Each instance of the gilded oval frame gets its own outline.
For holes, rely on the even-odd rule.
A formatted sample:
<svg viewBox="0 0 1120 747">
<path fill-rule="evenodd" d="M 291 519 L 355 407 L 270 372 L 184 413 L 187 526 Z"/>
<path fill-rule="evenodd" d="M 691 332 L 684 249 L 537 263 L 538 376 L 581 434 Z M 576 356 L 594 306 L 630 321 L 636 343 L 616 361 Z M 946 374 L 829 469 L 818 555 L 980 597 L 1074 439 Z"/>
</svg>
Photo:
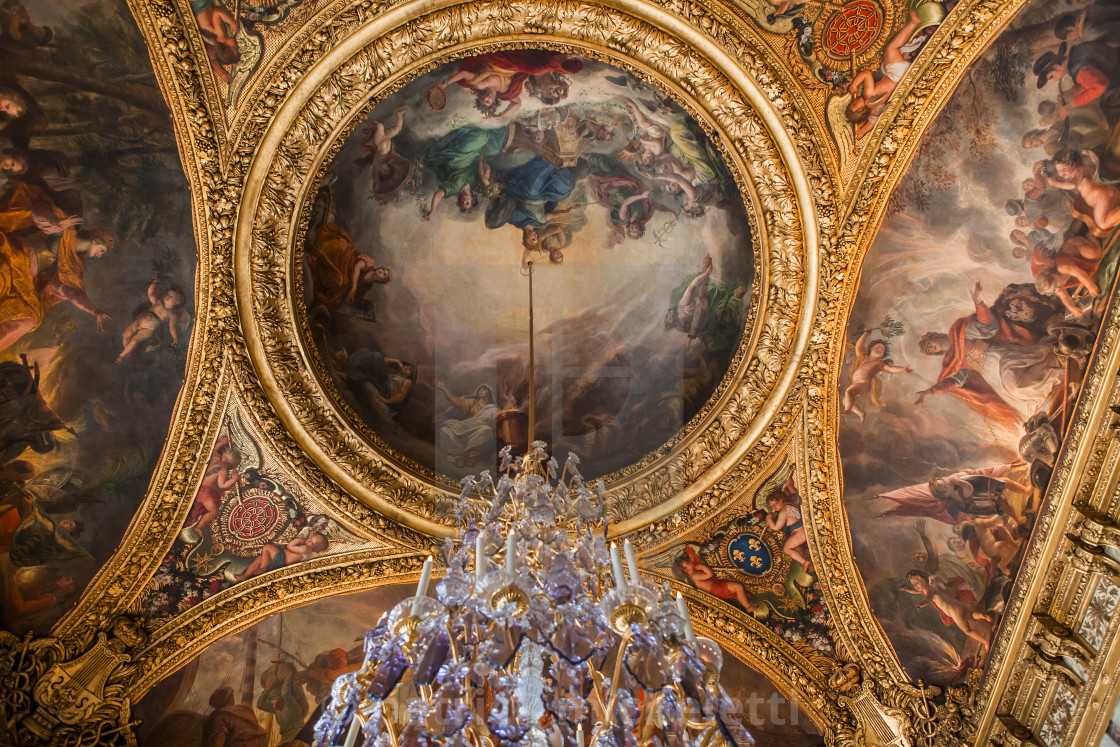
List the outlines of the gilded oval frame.
<svg viewBox="0 0 1120 747">
<path fill-rule="evenodd" d="M 616 512 L 615 532 L 629 531 L 668 513 L 707 489 L 750 450 L 782 403 L 795 378 L 796 365 L 807 345 L 813 304 L 818 239 L 811 185 L 779 116 L 743 66 L 694 29 L 670 22 L 665 12 L 643 6 L 638 14 L 579 2 L 550 3 L 538 0 L 523 5 L 535 13 L 512 13 L 504 3 L 406 3 L 360 27 L 311 67 L 279 106 L 248 170 L 243 201 L 234 226 L 237 304 L 249 355 L 277 414 L 315 463 L 342 487 L 384 515 L 423 532 L 444 536 L 454 531 L 446 519 L 453 494 L 428 476 L 404 468 L 360 434 L 314 372 L 318 363 L 300 330 L 299 295 L 302 282 L 302 252 L 290 249 L 306 228 L 306 206 L 325 164 L 365 110 L 413 76 L 451 56 L 502 46 L 542 45 L 599 58 L 640 73 L 674 95 L 704 126 L 711 127 L 740 185 L 756 234 L 752 321 L 720 389 L 665 452 L 608 476 L 609 502 L 632 510 Z"/>
</svg>

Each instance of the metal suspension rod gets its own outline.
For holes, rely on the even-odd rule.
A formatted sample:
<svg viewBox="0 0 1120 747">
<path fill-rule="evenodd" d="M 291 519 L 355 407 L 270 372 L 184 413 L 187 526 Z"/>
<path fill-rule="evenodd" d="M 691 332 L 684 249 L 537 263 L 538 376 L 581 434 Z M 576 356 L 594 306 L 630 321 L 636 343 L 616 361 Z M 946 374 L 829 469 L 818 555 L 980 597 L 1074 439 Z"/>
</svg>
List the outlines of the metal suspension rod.
<svg viewBox="0 0 1120 747">
<path fill-rule="evenodd" d="M 528 262 L 529 276 L 529 405 L 529 419 L 527 439 L 527 456 L 530 452 L 535 435 L 535 394 L 534 315 L 533 288 L 533 262 Z"/>
</svg>

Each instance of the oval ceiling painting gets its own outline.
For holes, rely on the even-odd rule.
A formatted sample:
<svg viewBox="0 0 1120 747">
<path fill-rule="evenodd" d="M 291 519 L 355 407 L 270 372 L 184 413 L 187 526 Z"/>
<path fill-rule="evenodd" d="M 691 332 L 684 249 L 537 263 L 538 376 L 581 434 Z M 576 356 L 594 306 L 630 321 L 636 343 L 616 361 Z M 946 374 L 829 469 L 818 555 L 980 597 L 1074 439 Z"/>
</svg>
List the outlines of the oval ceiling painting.
<svg viewBox="0 0 1120 747">
<path fill-rule="evenodd" d="M 606 475 L 654 453 L 703 408 L 730 367 L 750 313 L 754 258 L 747 212 L 729 165 L 697 121 L 656 86 L 603 62 L 546 49 L 516 49 L 477 55 L 434 68 L 380 101 L 344 142 L 316 197 L 306 238 L 304 291 L 310 331 L 334 388 L 379 448 L 421 475 L 429 469 L 451 478 L 492 468 L 503 445 L 523 452 L 530 436 L 529 301 L 531 267 L 535 324 L 535 438 L 547 442 L 558 460 L 576 452 L 584 477 Z"/>
</svg>

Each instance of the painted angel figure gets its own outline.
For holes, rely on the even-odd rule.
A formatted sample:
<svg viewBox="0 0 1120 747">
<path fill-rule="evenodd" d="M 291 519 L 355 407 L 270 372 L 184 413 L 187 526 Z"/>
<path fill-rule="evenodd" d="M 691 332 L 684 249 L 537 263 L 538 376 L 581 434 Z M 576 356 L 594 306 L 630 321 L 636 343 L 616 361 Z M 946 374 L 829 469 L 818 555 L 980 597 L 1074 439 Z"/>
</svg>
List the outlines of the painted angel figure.
<svg viewBox="0 0 1120 747">
<path fill-rule="evenodd" d="M 863 70 L 854 76 L 848 88 L 853 98 L 846 111 L 847 118 L 856 126 L 855 138 L 860 139 L 870 132 L 885 104 L 911 65 L 911 60 L 904 49 L 911 36 L 923 21 L 912 8 L 909 21 L 900 28 L 884 48 L 879 70 Z"/>
<path fill-rule="evenodd" d="M 310 559 L 330 548 L 329 538 L 313 530 L 305 537 L 297 537 L 282 546 L 275 543 L 264 543 L 260 553 L 244 572 L 232 576 L 238 581 L 243 581 L 256 576 Z"/>
<path fill-rule="evenodd" d="M 1016 561 L 1023 539 L 1013 534 L 1002 517 L 995 516 L 987 517 L 978 516 L 958 528 L 962 539 L 989 559 L 991 570 L 1012 577 L 1017 566 Z"/>
<path fill-rule="evenodd" d="M 783 552 L 801 565 L 805 573 L 814 573 L 814 567 L 806 551 L 807 539 L 799 505 L 799 498 L 796 492 L 791 493 L 783 489 L 776 489 L 767 495 L 766 502 L 771 512 L 766 516 L 766 524 L 772 531 L 784 533 L 786 539 L 783 545 Z"/>
<path fill-rule="evenodd" d="M 915 569 L 907 573 L 909 584 L 898 586 L 902 591 L 922 597 L 922 601 L 917 604 L 918 609 L 931 604 L 940 613 L 943 623 L 947 626 L 955 625 L 968 637 L 978 642 L 982 654 L 987 652 L 989 645 L 988 637 L 991 631 L 991 616 L 972 609 L 976 600 L 971 590 L 957 588 L 964 585 L 964 580 L 957 578 L 948 583 L 932 578 L 926 573 Z"/>
<path fill-rule="evenodd" d="M 868 329 L 861 334 L 855 343 L 856 357 L 850 371 L 850 384 L 844 392 L 842 401 L 843 413 L 851 412 L 857 415 L 861 423 L 865 421 L 865 413 L 856 402 L 865 394 L 870 393 L 872 402 L 881 406 L 879 396 L 883 387 L 878 377 L 880 373 L 913 373 L 911 366 L 895 366 L 888 357 L 889 349 L 887 341 L 879 339 L 868 342 L 873 330 Z"/>
<path fill-rule="evenodd" d="M 627 239 L 637 240 L 645 235 L 646 226 L 657 210 L 668 210 L 650 198 L 650 190 L 638 179 L 630 175 L 610 175 L 594 173 L 589 176 L 589 185 L 598 203 L 607 209 L 607 224 L 610 230 L 605 243 L 606 248 L 612 248 L 623 243 Z"/>
<path fill-rule="evenodd" d="M 696 588 L 724 600 L 736 602 L 748 613 L 754 611 L 757 607 L 750 602 L 744 585 L 740 582 L 716 577 L 715 572 L 710 565 L 706 564 L 692 546 L 685 544 L 683 552 L 677 557 L 675 565 Z"/>
<path fill-rule="evenodd" d="M 932 578 L 947 579 L 961 577 L 972 591 L 978 594 L 983 591 L 986 581 L 986 574 L 984 568 L 974 560 L 966 549 L 964 557 L 954 551 L 945 553 L 939 552 L 926 530 L 926 518 L 918 518 L 915 522 L 915 529 L 922 543 L 923 549 L 913 553 L 911 557 L 915 568 L 926 573 Z"/>
<path fill-rule="evenodd" d="M 167 323 L 171 345 L 176 346 L 180 343 L 180 332 L 190 327 L 191 315 L 187 307 L 187 297 L 184 289 L 173 284 L 161 292 L 159 287 L 161 279 L 157 276 L 153 278 L 146 292 L 149 304 L 137 311 L 131 323 L 127 326 L 122 334 L 122 351 L 115 360 L 119 365 L 159 333 L 164 323 Z"/>
<path fill-rule="evenodd" d="M 193 527 L 194 532 L 200 532 L 216 519 L 220 511 L 225 491 L 239 483 L 241 476 L 237 468 L 241 462 L 241 453 L 231 442 L 229 436 L 223 436 L 218 440 L 213 449 L 201 484 L 195 496 L 195 504 L 192 508 L 187 520 L 188 527 Z"/>
<path fill-rule="evenodd" d="M 368 155 L 357 160 L 356 164 L 370 167 L 373 179 L 373 193 L 381 197 L 388 195 L 400 188 L 412 174 L 413 167 L 411 162 L 399 154 L 393 141 L 402 131 L 406 108 L 400 108 L 395 113 L 391 124 L 387 126 L 380 122 L 374 122 L 365 132 L 358 146 Z"/>
<path fill-rule="evenodd" d="M 1120 188 L 1099 181 L 1099 158 L 1089 149 L 1079 153 L 1072 150 L 1064 150 L 1055 155 L 1054 162 L 1057 177 L 1048 177 L 1050 186 L 1062 190 L 1075 190 L 1079 198 L 1071 202 L 1070 209 L 1074 216 L 1084 221 L 1094 235 L 1100 237 L 1106 236 L 1120 224 Z"/>
<path fill-rule="evenodd" d="M 521 94 L 523 90 L 547 105 L 555 105 L 568 96 L 570 83 L 567 77 L 583 70 L 583 61 L 572 55 L 541 50 L 506 50 L 469 57 L 461 61 L 455 74 L 429 89 L 428 104 L 436 111 L 442 110 L 446 104 L 445 88 L 454 83 L 474 94 L 476 108 L 487 118 L 507 118 L 518 112 L 522 104 Z"/>
</svg>

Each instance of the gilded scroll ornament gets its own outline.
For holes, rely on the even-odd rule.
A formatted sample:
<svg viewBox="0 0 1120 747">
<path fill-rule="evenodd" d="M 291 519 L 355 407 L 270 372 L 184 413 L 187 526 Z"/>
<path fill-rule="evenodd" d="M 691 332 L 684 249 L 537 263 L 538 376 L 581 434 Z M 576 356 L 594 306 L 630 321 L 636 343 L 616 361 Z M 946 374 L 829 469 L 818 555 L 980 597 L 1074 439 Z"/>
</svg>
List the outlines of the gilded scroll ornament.
<svg viewBox="0 0 1120 747">
<path fill-rule="evenodd" d="M 92 645 L 82 649 L 53 638 L 32 639 L 30 635 L 21 640 L 6 632 L 0 632 L 0 674 L 5 684 L 2 711 L 5 718 L 0 731 L 6 742 L 23 745 L 61 745 L 74 746 L 86 744 L 135 745 L 126 688 L 119 682 L 126 674 L 124 666 L 132 659 L 132 651 L 144 643 L 146 638 L 134 620 L 123 616 L 115 619 L 109 631 L 99 631 Z"/>
</svg>

